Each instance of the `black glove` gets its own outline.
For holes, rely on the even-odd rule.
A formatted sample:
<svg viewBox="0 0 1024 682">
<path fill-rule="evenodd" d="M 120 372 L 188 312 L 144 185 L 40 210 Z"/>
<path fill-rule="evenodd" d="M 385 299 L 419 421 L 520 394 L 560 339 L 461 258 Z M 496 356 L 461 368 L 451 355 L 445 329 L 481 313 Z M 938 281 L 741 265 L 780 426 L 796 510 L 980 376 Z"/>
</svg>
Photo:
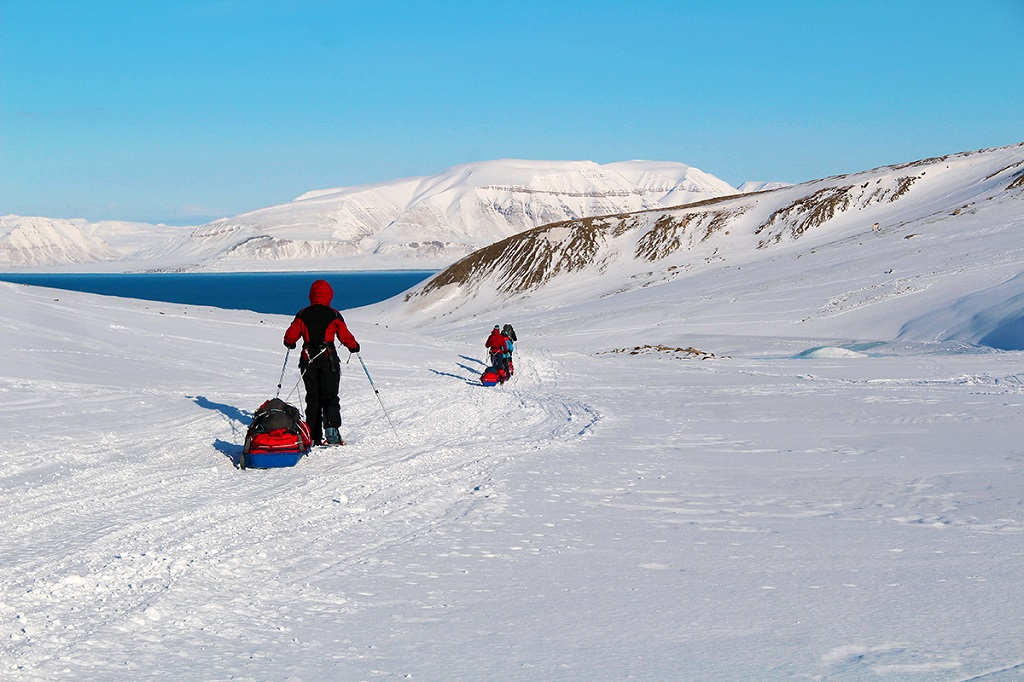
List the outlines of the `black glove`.
<svg viewBox="0 0 1024 682">
<path fill-rule="evenodd" d="M 352 353 L 359 353 L 360 351 L 360 345 L 357 343 L 354 348 L 350 349 L 351 354 Z"/>
<path fill-rule="evenodd" d="M 289 349 L 295 349 L 296 347 L 296 343 L 290 343 L 292 344 L 287 343 L 283 344 Z"/>
</svg>

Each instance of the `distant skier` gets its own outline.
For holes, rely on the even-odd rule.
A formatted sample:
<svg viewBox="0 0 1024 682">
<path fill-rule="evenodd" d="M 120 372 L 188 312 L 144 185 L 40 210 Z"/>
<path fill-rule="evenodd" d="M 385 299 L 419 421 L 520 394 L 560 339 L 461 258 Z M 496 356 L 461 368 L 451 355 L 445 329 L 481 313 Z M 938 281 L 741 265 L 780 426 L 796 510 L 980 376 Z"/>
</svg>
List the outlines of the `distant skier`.
<svg viewBox="0 0 1024 682">
<path fill-rule="evenodd" d="M 339 430 L 341 423 L 339 391 L 340 385 L 340 363 L 334 341 L 338 339 L 351 353 L 358 353 L 361 347 L 348 328 L 341 314 L 331 307 L 334 291 L 326 280 L 317 280 L 311 286 L 309 293 L 310 306 L 299 311 L 285 333 L 283 342 L 287 348 L 294 349 L 299 338 L 303 339 L 303 349 L 299 365 L 306 391 L 306 415 L 313 444 L 321 444 L 325 433 L 327 444 L 342 444 Z"/>
<path fill-rule="evenodd" d="M 495 369 L 507 376 L 507 365 L 505 355 L 507 348 L 507 339 L 501 332 L 500 326 L 495 325 L 492 331 L 485 342 L 485 346 L 488 350 L 491 364 Z"/>
<path fill-rule="evenodd" d="M 514 330 L 512 330 L 511 325 L 506 324 L 502 329 L 502 335 L 505 340 L 505 349 L 503 356 L 507 373 L 509 379 L 514 373 L 514 365 L 512 360 L 512 356 L 514 349 Z"/>
</svg>

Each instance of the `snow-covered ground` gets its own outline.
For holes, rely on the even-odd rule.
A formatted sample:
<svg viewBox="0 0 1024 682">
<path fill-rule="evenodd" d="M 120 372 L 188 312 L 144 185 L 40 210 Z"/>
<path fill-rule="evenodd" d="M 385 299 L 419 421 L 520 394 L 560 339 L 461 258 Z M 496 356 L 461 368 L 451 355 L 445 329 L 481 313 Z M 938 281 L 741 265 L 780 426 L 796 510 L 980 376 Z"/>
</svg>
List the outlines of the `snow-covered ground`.
<svg viewBox="0 0 1024 682">
<path fill-rule="evenodd" d="M 428 333 L 378 325 L 372 308 L 347 315 L 398 434 L 394 434 L 357 361 L 343 367 L 344 449 L 314 453 L 291 469 L 240 471 L 233 466 L 250 412 L 275 391 L 284 356 L 280 341 L 287 317 L 132 301 L 0 283 L 0 407 L 4 414 L 0 486 L 6 517 L 0 544 L 0 676 L 40 680 L 235 679 L 648 679 L 1011 680 L 1024 676 L 1024 462 L 1024 384 L 1019 353 L 891 344 L 833 353 L 825 340 L 716 334 L 678 339 L 725 357 L 699 360 L 671 351 L 620 352 L 651 332 L 632 323 L 595 329 L 565 313 L 519 319 L 518 376 L 501 388 L 475 386 L 491 319 L 465 319 Z M 282 395 L 297 381 L 293 356 Z"/>
<path fill-rule="evenodd" d="M 0 283 L 0 497 L 7 516 L 0 539 L 0 676 L 33 680 L 201 679 L 206 680 L 581 680 L 585 679 L 1003 681 L 1024 679 L 1024 268 L 1020 146 L 789 188 L 726 202 L 752 202 L 720 239 L 646 260 L 631 255 L 643 224 L 610 233 L 594 263 L 504 295 L 486 275 L 475 294 L 459 283 L 407 301 L 402 298 L 346 313 L 396 433 L 356 359 L 342 368 L 345 448 L 315 452 L 292 469 L 240 470 L 234 466 L 252 410 L 275 393 L 285 355 L 280 339 L 289 317 L 128 300 Z M 875 192 L 827 220 L 754 249 L 763 225 L 782 230 L 810 192 L 857 191 L 913 171 L 897 201 Z M 507 321 L 520 333 L 514 379 L 503 387 L 478 386 L 486 334 Z M 294 355 L 281 394 L 297 403 Z"/>
</svg>

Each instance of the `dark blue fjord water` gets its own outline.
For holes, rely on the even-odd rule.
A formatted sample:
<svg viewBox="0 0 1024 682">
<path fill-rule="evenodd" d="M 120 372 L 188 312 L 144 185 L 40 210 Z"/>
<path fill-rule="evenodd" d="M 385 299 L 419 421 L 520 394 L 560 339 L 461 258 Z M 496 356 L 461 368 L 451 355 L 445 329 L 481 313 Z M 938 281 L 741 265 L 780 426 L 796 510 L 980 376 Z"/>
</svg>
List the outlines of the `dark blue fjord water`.
<svg viewBox="0 0 1024 682">
<path fill-rule="evenodd" d="M 432 275 L 435 271 L 366 271 L 362 272 L 240 273 L 92 274 L 0 273 L 0 281 L 171 303 L 249 310 L 262 313 L 291 315 L 307 305 L 310 285 L 317 279 L 327 280 L 335 291 L 333 307 L 344 310 L 383 301 L 416 285 Z"/>
</svg>

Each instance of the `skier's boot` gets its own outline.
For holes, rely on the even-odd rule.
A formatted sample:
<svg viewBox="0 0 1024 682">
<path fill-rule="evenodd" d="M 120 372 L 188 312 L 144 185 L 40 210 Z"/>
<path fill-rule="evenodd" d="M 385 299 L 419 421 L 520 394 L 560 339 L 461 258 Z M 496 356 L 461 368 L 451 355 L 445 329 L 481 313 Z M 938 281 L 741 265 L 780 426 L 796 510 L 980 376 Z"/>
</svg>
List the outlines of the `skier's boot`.
<svg viewBox="0 0 1024 682">
<path fill-rule="evenodd" d="M 329 445 L 342 445 L 343 443 L 338 429 L 333 427 L 327 427 L 325 430 L 326 440 Z"/>
</svg>

